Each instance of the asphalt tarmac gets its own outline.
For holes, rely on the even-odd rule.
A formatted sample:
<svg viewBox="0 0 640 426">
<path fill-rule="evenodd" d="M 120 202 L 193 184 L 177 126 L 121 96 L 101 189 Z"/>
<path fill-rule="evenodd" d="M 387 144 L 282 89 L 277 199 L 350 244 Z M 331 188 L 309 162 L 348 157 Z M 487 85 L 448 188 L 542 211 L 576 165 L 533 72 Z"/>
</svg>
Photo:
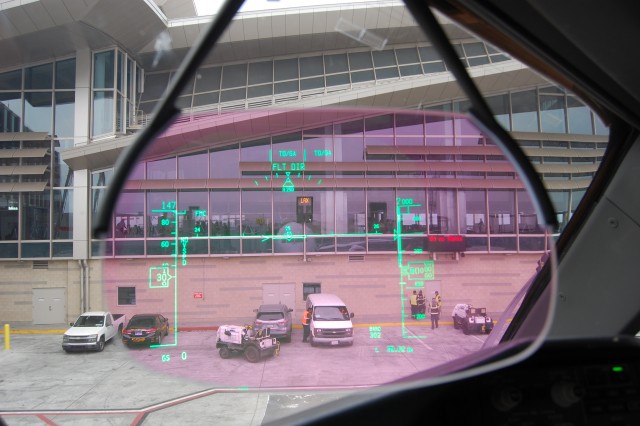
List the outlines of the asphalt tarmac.
<svg viewBox="0 0 640 426">
<path fill-rule="evenodd" d="M 228 359 L 221 359 L 215 348 L 216 331 L 171 332 L 161 347 L 129 349 L 119 341 L 109 342 L 103 352 L 65 353 L 61 347 L 62 337 L 59 330 L 20 330 L 11 335 L 10 349 L 0 352 L 0 418 L 9 425 L 124 425 L 187 424 L 256 425 L 274 421 L 287 415 L 436 366 L 479 350 L 487 335 L 465 335 L 446 322 L 433 331 L 427 322 L 412 322 L 403 327 L 395 323 L 359 324 L 355 329 L 354 346 L 336 347 L 314 347 L 302 342 L 302 329 L 295 328 L 291 343 L 282 343 L 279 355 L 251 364 L 240 354 Z"/>
</svg>

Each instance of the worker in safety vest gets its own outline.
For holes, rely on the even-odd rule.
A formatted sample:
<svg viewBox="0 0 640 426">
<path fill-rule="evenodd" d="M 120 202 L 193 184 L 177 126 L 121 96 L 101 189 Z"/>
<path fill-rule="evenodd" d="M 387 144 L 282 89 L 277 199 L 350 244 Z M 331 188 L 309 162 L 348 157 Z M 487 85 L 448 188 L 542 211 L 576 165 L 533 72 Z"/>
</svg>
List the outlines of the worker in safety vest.
<svg viewBox="0 0 640 426">
<path fill-rule="evenodd" d="M 412 295 L 410 296 L 411 316 L 414 319 L 416 319 L 417 311 L 418 307 L 417 298 L 417 292 L 414 290 Z"/>
<path fill-rule="evenodd" d="M 437 301 L 435 297 L 434 296 L 428 306 L 428 310 L 430 315 L 431 321 L 431 329 L 438 328 L 438 323 L 440 311 L 440 308 Z"/>
<path fill-rule="evenodd" d="M 421 289 L 418 293 L 417 298 L 417 314 L 420 315 L 418 318 L 424 318 L 424 314 L 426 313 L 426 307 L 425 303 L 426 301 L 422 291 Z"/>
<path fill-rule="evenodd" d="M 306 342 L 310 335 L 310 328 L 311 312 L 312 312 L 311 308 L 307 308 L 303 313 L 302 319 L 303 333 L 303 338 L 302 342 Z"/>
</svg>

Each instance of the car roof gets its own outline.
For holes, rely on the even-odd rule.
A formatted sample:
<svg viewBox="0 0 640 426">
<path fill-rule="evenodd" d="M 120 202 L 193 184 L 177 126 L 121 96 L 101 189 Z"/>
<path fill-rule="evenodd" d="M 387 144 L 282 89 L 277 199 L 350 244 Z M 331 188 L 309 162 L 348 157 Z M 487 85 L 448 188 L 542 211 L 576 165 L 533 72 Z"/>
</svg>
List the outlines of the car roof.
<svg viewBox="0 0 640 426">
<path fill-rule="evenodd" d="M 258 309 L 259 312 L 276 311 L 281 311 L 288 307 L 285 306 L 287 305 L 281 304 L 265 304 L 260 306 Z"/>
<path fill-rule="evenodd" d="M 342 306 L 346 304 L 336 295 L 332 294 L 325 294 L 319 293 L 321 294 L 309 294 L 308 298 L 314 306 L 322 305 L 333 306 Z"/>
<path fill-rule="evenodd" d="M 159 314 L 136 314 L 132 316 L 131 319 L 135 318 L 148 317 L 156 317 L 161 315 Z"/>
</svg>

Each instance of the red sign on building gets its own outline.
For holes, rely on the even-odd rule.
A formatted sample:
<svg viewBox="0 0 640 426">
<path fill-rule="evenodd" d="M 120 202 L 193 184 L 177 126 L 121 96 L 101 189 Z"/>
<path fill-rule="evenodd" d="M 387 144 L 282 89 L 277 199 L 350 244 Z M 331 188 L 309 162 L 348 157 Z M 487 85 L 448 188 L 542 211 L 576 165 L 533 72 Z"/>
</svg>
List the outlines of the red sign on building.
<svg viewBox="0 0 640 426">
<path fill-rule="evenodd" d="M 194 299 L 203 299 L 203 292 L 194 292 Z"/>
</svg>

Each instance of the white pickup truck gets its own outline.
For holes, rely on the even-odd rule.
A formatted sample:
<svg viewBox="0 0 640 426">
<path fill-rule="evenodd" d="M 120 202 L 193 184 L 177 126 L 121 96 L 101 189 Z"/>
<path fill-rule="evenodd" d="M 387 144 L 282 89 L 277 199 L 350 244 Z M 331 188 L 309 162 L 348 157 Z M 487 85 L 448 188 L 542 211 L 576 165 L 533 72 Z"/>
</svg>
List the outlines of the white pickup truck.
<svg viewBox="0 0 640 426">
<path fill-rule="evenodd" d="M 105 343 L 121 333 L 126 323 L 126 316 L 123 314 L 112 315 L 110 312 L 98 311 L 83 313 L 74 323 L 70 323 L 71 327 L 64 333 L 63 338 L 62 347 L 64 351 L 69 352 L 75 350 L 92 350 L 101 351 L 104 349 Z"/>
</svg>

